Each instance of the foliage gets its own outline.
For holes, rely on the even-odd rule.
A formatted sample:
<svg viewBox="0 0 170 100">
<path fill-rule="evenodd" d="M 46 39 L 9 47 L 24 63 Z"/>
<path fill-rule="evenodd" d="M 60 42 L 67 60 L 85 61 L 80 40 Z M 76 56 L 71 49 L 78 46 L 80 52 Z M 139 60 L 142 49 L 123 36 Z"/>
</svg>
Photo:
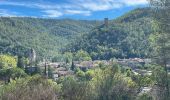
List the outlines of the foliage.
<svg viewBox="0 0 170 100">
<path fill-rule="evenodd" d="M 0 99 L 5 100 L 29 100 L 33 99 L 38 100 L 55 100 L 59 99 L 64 100 L 137 100 L 170 100 L 166 96 L 167 92 L 165 91 L 169 90 L 170 77 L 167 73 L 166 65 L 169 60 L 169 28 L 162 24 L 163 20 L 154 20 L 150 17 L 151 13 L 150 8 L 141 8 L 132 11 L 115 20 L 111 20 L 108 27 L 101 25 L 93 29 L 96 24 L 94 21 L 86 21 L 64 20 L 43 19 L 23 18 L 8 18 L 0 17 L 0 30 L 2 30 L 0 36 L 0 51 L 3 53 L 11 53 L 14 55 L 18 55 L 18 59 L 8 55 L 0 55 L 0 77 L 7 77 L 13 79 L 9 84 L 0 86 Z M 33 76 L 25 77 L 27 76 L 21 68 L 26 65 L 26 60 L 25 56 L 28 48 L 35 48 L 38 52 L 38 56 L 48 56 L 49 58 L 53 57 L 52 62 L 65 62 L 68 64 L 72 62 L 71 70 L 75 71 L 75 75 L 65 76 L 67 77 L 61 77 L 57 80 L 58 84 L 50 80 L 45 79 L 40 76 Z M 151 76 L 136 75 L 130 70 L 126 70 L 113 62 L 113 66 L 107 66 L 102 63 L 99 63 L 99 67 L 85 71 L 80 70 L 79 68 L 75 69 L 74 60 L 79 61 L 88 61 L 100 59 L 107 60 L 111 58 L 132 58 L 136 57 L 145 58 L 151 55 L 156 55 L 160 64 L 165 67 L 150 65 L 145 65 L 144 70 L 152 69 L 153 72 Z M 152 87 L 151 93 L 145 94 L 138 94 L 140 87 Z M 49 78 L 52 78 L 52 70 L 49 66 L 48 71 Z M 65 50 L 63 49 L 68 43 L 72 43 Z M 59 50 L 64 51 L 63 54 L 58 53 Z M 168 24 L 170 20 L 166 20 Z M 15 66 L 21 67 L 19 69 Z M 90 33 L 83 34 L 87 32 Z"/>
<path fill-rule="evenodd" d="M 169 80 L 168 73 L 168 65 L 170 61 L 170 33 L 170 27 L 169 29 L 170 21 L 169 17 L 170 15 L 170 1 L 168 0 L 149 0 L 150 3 L 152 8 L 153 13 L 153 17 L 155 21 L 156 19 L 154 26 L 154 34 L 156 38 L 155 39 L 156 45 L 155 47 L 156 53 L 153 58 L 155 59 L 157 64 L 158 64 L 164 68 L 164 70 L 163 72 L 161 68 L 160 70 L 161 70 L 160 74 L 156 75 L 159 77 L 159 76 L 163 78 L 164 79 L 163 81 L 160 79 L 163 83 L 161 83 L 158 80 L 159 85 L 158 87 L 164 90 L 161 91 L 163 95 L 159 97 L 163 97 L 160 99 L 169 100 L 170 98 Z"/>
<path fill-rule="evenodd" d="M 78 53 L 75 54 L 74 60 L 77 61 L 88 61 L 92 60 L 90 56 L 86 51 L 80 50 L 76 52 Z"/>
<path fill-rule="evenodd" d="M 31 99 L 38 100 L 57 100 L 60 90 L 60 85 L 57 84 L 50 80 L 43 79 L 42 77 L 38 76 L 33 76 L 31 77 L 23 78 L 15 80 L 14 80 L 10 83 L 7 85 L 2 86 L 0 90 L 0 99 L 5 100 L 33 100 Z"/>
<path fill-rule="evenodd" d="M 164 69 L 165 68 L 163 68 L 159 66 L 155 66 L 154 70 L 153 71 L 153 76 L 152 74 L 154 81 L 155 79 L 156 84 L 157 84 L 164 87 L 165 85 L 166 87 L 166 83 L 167 79 L 164 77 L 166 77 L 166 73 Z"/>
<path fill-rule="evenodd" d="M 70 52 L 65 52 L 64 54 L 66 61 L 66 63 L 68 63 L 72 62 L 73 58 L 73 54 Z"/>
<path fill-rule="evenodd" d="M 151 96 L 148 94 L 145 93 L 141 95 L 136 99 L 139 100 L 153 100 L 152 96 Z"/>
<path fill-rule="evenodd" d="M 84 72 L 80 70 L 77 71 L 76 76 L 69 76 L 63 79 L 61 83 L 63 84 L 62 88 L 63 98 L 65 100 L 114 100 L 133 100 L 131 99 L 135 98 L 136 92 L 136 85 L 132 80 L 130 77 L 126 77 L 122 74 L 121 74 L 117 65 L 112 66 L 114 67 L 107 67 L 104 69 L 97 68 L 97 69 L 90 70 L 86 72 Z"/>
<path fill-rule="evenodd" d="M 48 66 L 48 78 L 53 79 L 53 71 L 54 69 Z"/>
<path fill-rule="evenodd" d="M 73 61 L 72 60 L 71 68 L 70 68 L 73 72 L 75 70 L 76 66 L 75 66 Z"/>
<path fill-rule="evenodd" d="M 29 63 L 29 60 L 27 58 L 20 56 L 18 56 L 17 67 L 22 68 L 22 69 L 26 67 Z"/>
<path fill-rule="evenodd" d="M 17 58 L 14 57 L 9 55 L 0 55 L 0 69 L 4 68 L 8 68 L 17 67 Z"/>
<path fill-rule="evenodd" d="M 27 56 L 27 53 L 30 48 L 34 48 L 37 53 L 38 57 L 46 56 L 51 57 L 55 56 L 59 52 L 62 47 L 63 49 L 65 45 L 78 38 L 83 34 L 87 33 L 97 25 L 101 22 L 97 21 L 93 21 L 79 20 L 63 19 L 61 20 L 53 19 L 42 19 L 38 18 L 18 17 L 0 17 L 0 52 L 3 53 L 10 53 L 14 55 Z"/>
<path fill-rule="evenodd" d="M 134 75 L 131 76 L 133 81 L 138 85 L 136 86 L 143 87 L 149 87 L 153 85 L 154 83 L 155 85 L 155 83 L 154 79 L 150 76 Z"/>
<path fill-rule="evenodd" d="M 106 27 L 102 25 L 92 30 L 89 34 L 85 34 L 82 39 L 80 39 L 69 45 L 66 51 L 69 51 L 76 52 L 82 49 L 83 50 L 88 52 L 92 58 L 94 60 L 99 59 L 108 60 L 113 57 L 118 58 L 128 58 L 141 57 L 139 58 L 149 57 L 150 53 L 152 50 L 149 40 L 150 34 L 152 33 L 151 24 L 152 20 L 149 15 L 150 15 L 150 9 L 148 8 L 140 8 L 142 9 L 137 9 L 132 11 L 125 15 L 115 20 L 111 20 L 108 27 Z"/>
<path fill-rule="evenodd" d="M 25 71 L 21 69 L 16 67 L 17 68 L 13 68 L 7 69 L 5 68 L 0 70 L 0 78 L 2 79 L 6 77 L 10 79 L 11 78 L 12 79 L 19 78 L 27 76 L 28 75 L 24 72 Z"/>
<path fill-rule="evenodd" d="M 85 79 L 85 74 L 82 70 L 79 69 L 78 71 L 77 69 L 76 76 L 81 80 Z"/>
</svg>

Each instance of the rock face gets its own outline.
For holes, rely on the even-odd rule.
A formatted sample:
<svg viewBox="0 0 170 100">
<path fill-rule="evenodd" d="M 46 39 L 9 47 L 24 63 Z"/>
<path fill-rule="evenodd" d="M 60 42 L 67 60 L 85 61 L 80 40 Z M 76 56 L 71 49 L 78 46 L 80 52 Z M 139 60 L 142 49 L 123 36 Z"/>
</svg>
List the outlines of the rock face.
<svg viewBox="0 0 170 100">
<path fill-rule="evenodd" d="M 34 49 L 31 49 L 29 53 L 29 58 L 30 64 L 33 64 L 36 60 L 36 53 Z"/>
</svg>

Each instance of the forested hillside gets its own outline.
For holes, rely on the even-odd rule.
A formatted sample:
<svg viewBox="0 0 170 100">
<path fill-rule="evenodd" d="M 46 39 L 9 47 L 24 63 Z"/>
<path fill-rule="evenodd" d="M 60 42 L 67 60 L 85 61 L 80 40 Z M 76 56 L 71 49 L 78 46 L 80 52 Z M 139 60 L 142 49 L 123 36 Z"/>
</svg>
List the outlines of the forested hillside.
<svg viewBox="0 0 170 100">
<path fill-rule="evenodd" d="M 23 17 L 24 18 L 16 17 L 0 17 L 0 51 L 3 53 L 11 53 L 15 55 L 20 55 L 25 53 L 28 49 L 33 48 L 36 50 L 39 56 L 43 56 L 47 55 L 49 56 L 57 54 L 58 50 L 62 47 L 79 37 L 83 34 L 88 32 L 95 27 L 96 27 L 98 22 L 96 21 L 75 20 L 67 19 L 60 20 L 52 19 L 29 18 Z"/>
<path fill-rule="evenodd" d="M 51 19 L 29 18 L 19 18 L 11 17 L 13 18 L 1 17 L 0 20 L 0 51 L 3 53 L 11 53 L 15 55 L 24 55 L 27 50 L 31 48 L 34 48 L 38 54 L 38 56 L 53 56 L 51 57 L 57 56 L 58 51 L 67 51 L 76 52 L 80 50 L 87 51 L 92 59 L 109 59 L 114 57 L 119 58 L 147 57 L 148 57 L 152 49 L 149 42 L 150 36 L 152 32 L 151 24 L 152 22 L 150 16 L 150 10 L 147 8 L 140 8 L 132 11 L 118 18 L 113 20 L 109 20 L 109 26 L 102 25 L 101 21 L 93 21 L 77 20 L 65 19 L 61 20 Z"/>
<path fill-rule="evenodd" d="M 92 30 L 89 34 L 84 34 L 83 39 L 79 39 L 79 40 L 69 45 L 66 51 L 70 51 L 75 52 L 82 50 L 86 51 L 89 53 L 93 60 L 98 59 L 109 59 L 114 57 L 119 58 L 131 58 L 138 57 L 142 58 L 144 57 L 148 57 L 152 49 L 149 41 L 150 37 L 150 35 L 152 32 L 151 24 L 152 22 L 150 15 L 151 15 L 149 8 L 140 8 L 132 11 L 114 20 L 110 20 L 108 26 L 102 25 Z"/>
</svg>

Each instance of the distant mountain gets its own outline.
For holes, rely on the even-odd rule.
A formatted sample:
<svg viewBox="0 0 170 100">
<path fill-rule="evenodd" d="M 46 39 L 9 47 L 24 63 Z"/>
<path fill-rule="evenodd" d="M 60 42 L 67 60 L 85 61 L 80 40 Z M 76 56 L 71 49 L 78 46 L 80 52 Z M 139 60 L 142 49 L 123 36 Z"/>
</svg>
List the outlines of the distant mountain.
<svg viewBox="0 0 170 100">
<path fill-rule="evenodd" d="M 39 56 L 52 56 L 58 53 L 59 48 L 64 48 L 64 46 L 73 41 L 82 35 L 87 33 L 98 25 L 101 22 L 97 21 L 75 20 L 67 19 L 58 20 L 54 19 L 41 19 L 37 18 L 17 17 L 0 17 L 0 52 L 3 53 L 11 53 L 15 55 L 24 55 L 27 50 L 31 48 L 34 48 Z"/>
<path fill-rule="evenodd" d="M 141 57 L 143 58 L 148 57 L 152 50 L 150 46 L 149 38 L 151 33 L 152 33 L 151 26 L 152 19 L 150 18 L 151 12 L 149 8 L 140 8 L 132 11 L 114 20 L 110 20 L 108 26 L 106 25 L 101 25 L 94 29 L 88 34 L 86 34 L 80 39 L 69 45 L 65 51 L 69 51 L 76 52 L 80 50 L 83 50 L 88 52 L 92 58 L 93 60 L 98 59 L 102 59 L 119 58 L 128 58 Z"/>
</svg>

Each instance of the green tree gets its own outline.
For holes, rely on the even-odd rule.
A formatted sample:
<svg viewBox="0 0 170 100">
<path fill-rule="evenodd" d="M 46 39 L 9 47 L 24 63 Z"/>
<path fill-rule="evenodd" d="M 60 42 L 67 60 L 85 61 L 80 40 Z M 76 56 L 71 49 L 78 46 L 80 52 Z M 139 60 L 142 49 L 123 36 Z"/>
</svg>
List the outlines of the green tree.
<svg viewBox="0 0 170 100">
<path fill-rule="evenodd" d="M 53 79 L 53 70 L 49 65 L 48 68 L 48 78 Z"/>
<path fill-rule="evenodd" d="M 89 84 L 87 83 L 89 82 L 84 81 L 80 81 L 75 78 L 77 77 L 69 76 L 68 77 L 64 77 L 66 78 L 62 81 L 62 95 L 64 100 L 95 100 L 91 97 L 93 97 L 91 93 L 91 88 Z"/>
<path fill-rule="evenodd" d="M 70 52 L 65 52 L 64 54 L 66 62 L 66 63 L 70 63 L 71 62 L 73 58 L 73 54 Z"/>
<path fill-rule="evenodd" d="M 83 71 L 79 69 L 78 71 L 77 69 L 76 75 L 79 79 L 83 81 L 84 79 L 85 81 L 85 72 L 83 72 Z"/>
<path fill-rule="evenodd" d="M 94 89 L 93 91 L 95 91 L 93 95 L 94 95 L 97 100 L 128 100 L 133 100 L 136 94 L 136 89 L 135 84 L 130 77 L 126 77 L 118 71 L 118 69 L 116 65 L 114 66 L 113 64 L 113 67 L 108 67 L 103 70 L 99 69 L 96 69 L 94 73 L 96 74 L 94 75 L 93 79 L 89 82 L 94 85 L 91 86 L 95 88 Z"/>
<path fill-rule="evenodd" d="M 8 68 L 17 67 L 17 59 L 15 57 L 8 55 L 0 55 L 0 69 L 4 68 Z"/>
<path fill-rule="evenodd" d="M 75 71 L 76 65 L 75 67 L 74 61 L 72 61 L 71 68 L 72 71 Z"/>
<path fill-rule="evenodd" d="M 61 86 L 51 80 L 49 80 L 45 79 L 38 75 L 36 75 L 34 76 L 12 80 L 9 84 L 1 86 L 0 89 L 0 99 L 3 100 L 58 100 L 60 95 L 60 90 Z"/>
<path fill-rule="evenodd" d="M 157 52 L 157 54 L 155 54 L 154 59 L 156 59 L 157 63 L 161 65 L 164 69 L 166 73 L 164 79 L 166 80 L 164 80 L 166 84 L 164 87 L 165 92 L 165 96 L 164 98 L 165 100 L 169 100 L 170 99 L 170 95 L 168 79 L 168 74 L 167 65 L 169 61 L 170 63 L 170 38 L 169 40 L 170 36 L 170 27 L 169 29 L 170 21 L 169 17 L 170 15 L 170 1 L 168 0 L 149 0 L 152 8 L 153 8 L 153 17 L 156 23 L 155 24 L 156 27 L 155 34 L 157 38 L 156 39 L 156 48 L 155 48 Z"/>
<path fill-rule="evenodd" d="M 77 61 L 88 61 L 92 60 L 90 56 L 86 51 L 80 50 L 75 54 L 75 58 L 73 58 Z"/>
<path fill-rule="evenodd" d="M 10 81 L 10 79 L 20 78 L 25 77 L 28 75 L 24 72 L 25 71 L 19 68 L 15 67 L 16 68 L 6 68 L 0 69 L 0 78 L 4 80 L 5 80 L 6 83 Z"/>
<path fill-rule="evenodd" d="M 17 67 L 22 68 L 22 69 L 26 67 L 28 64 L 29 63 L 27 58 L 20 56 L 18 56 Z"/>
<path fill-rule="evenodd" d="M 137 97 L 137 100 L 155 100 L 152 98 L 153 97 L 148 94 L 145 93 L 140 95 Z"/>
</svg>

